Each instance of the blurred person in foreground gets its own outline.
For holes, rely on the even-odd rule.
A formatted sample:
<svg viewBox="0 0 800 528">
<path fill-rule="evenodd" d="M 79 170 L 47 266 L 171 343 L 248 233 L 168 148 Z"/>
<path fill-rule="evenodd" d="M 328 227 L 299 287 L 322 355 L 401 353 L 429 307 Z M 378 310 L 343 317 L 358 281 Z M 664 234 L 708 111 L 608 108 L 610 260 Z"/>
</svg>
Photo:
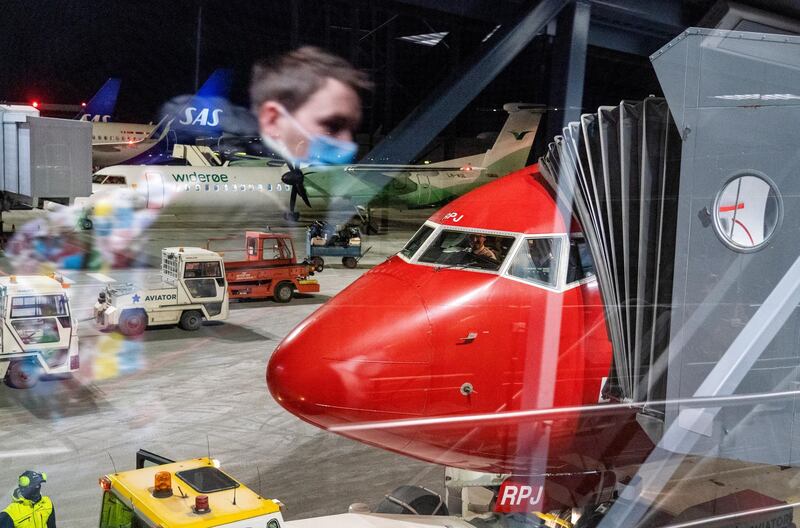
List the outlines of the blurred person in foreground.
<svg viewBox="0 0 800 528">
<path fill-rule="evenodd" d="M 372 85 L 367 75 L 340 57 L 315 47 L 305 46 L 280 56 L 254 65 L 250 93 L 252 108 L 258 120 L 261 138 L 268 148 L 287 161 L 291 169 L 298 169 L 301 164 L 347 164 L 354 160 L 358 147 L 352 138 L 361 121 L 362 112 L 359 92 L 371 89 Z"/>
<path fill-rule="evenodd" d="M 11 504 L 0 513 L 0 528 L 56 528 L 56 522 L 54 508 L 50 498 L 41 494 L 41 485 L 48 480 L 46 474 L 28 470 L 18 477 L 18 487 L 14 490 Z"/>
</svg>

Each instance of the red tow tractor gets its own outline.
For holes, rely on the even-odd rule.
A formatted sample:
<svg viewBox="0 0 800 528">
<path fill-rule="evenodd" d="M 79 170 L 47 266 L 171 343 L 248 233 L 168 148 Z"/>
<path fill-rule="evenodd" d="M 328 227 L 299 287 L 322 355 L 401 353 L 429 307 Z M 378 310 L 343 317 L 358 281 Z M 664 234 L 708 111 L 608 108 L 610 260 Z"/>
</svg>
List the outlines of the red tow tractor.
<svg viewBox="0 0 800 528">
<path fill-rule="evenodd" d="M 314 266 L 305 261 L 298 263 L 293 242 L 289 234 L 248 231 L 245 234 L 245 249 L 246 259 L 242 261 L 225 261 L 225 270 L 230 299 L 260 299 L 272 297 L 277 303 L 288 303 L 295 293 L 318 293 L 320 289 L 318 281 L 310 277 L 314 275 Z M 228 239 L 209 239 L 206 248 L 210 249 L 211 241 Z M 223 256 L 224 252 L 216 250 Z"/>
</svg>

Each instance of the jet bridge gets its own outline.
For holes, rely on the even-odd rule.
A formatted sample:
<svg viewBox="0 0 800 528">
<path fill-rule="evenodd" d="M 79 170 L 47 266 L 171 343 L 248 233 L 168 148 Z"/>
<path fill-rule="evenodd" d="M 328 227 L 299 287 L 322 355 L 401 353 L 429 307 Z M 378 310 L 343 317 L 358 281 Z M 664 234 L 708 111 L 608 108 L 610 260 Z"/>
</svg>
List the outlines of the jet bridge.
<svg viewBox="0 0 800 528">
<path fill-rule="evenodd" d="M 19 105 L 0 105 L 0 146 L 0 192 L 2 196 L 2 209 L 40 207 L 45 200 L 68 205 L 77 197 L 91 195 L 91 146 L 92 124 L 82 121 L 39 117 L 39 112 L 34 107 Z"/>
<path fill-rule="evenodd" d="M 606 321 L 614 349 L 614 371 L 605 394 L 641 407 L 641 422 L 661 448 L 680 453 L 701 454 L 768 464 L 793 465 L 800 463 L 797 399 L 800 380 L 800 252 L 796 243 L 800 229 L 800 159 L 797 147 L 800 141 L 800 37 L 698 29 L 689 29 L 651 57 L 667 100 L 655 98 L 603 107 L 564 128 L 540 162 L 542 172 L 556 192 L 565 211 L 579 218 L 595 258 L 598 279 L 606 307 Z"/>
</svg>

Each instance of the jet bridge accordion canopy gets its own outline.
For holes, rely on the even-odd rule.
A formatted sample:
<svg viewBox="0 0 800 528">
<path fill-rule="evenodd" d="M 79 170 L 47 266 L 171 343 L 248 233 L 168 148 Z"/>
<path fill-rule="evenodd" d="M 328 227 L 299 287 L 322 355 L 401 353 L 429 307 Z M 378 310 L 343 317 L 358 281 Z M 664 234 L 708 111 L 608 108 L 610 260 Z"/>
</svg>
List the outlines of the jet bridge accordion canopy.
<svg viewBox="0 0 800 528">
<path fill-rule="evenodd" d="M 642 407 L 642 411 L 662 422 L 653 435 L 665 449 L 690 453 L 714 453 L 722 457 L 776 464 L 800 464 L 800 415 L 795 411 L 800 373 L 800 181 L 800 37 L 698 29 L 689 29 L 651 57 L 666 99 L 652 98 L 601 108 L 566 126 L 540 160 L 540 169 L 568 213 L 579 218 L 596 261 L 597 275 L 606 308 L 606 320 L 614 351 L 614 386 L 605 390 Z"/>
</svg>

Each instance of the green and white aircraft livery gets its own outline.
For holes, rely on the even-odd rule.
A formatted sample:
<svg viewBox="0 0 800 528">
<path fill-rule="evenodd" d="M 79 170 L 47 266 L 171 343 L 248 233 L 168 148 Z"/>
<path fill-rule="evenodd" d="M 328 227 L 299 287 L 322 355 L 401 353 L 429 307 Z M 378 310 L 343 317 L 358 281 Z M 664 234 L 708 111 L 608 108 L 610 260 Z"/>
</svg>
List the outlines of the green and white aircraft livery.
<svg viewBox="0 0 800 528">
<path fill-rule="evenodd" d="M 340 210 L 353 211 L 354 207 L 389 206 L 403 208 L 417 208 L 438 206 L 479 186 L 525 166 L 527 162 L 543 110 L 541 106 L 517 103 L 503 105 L 508 117 L 493 146 L 484 153 L 435 163 L 416 165 L 394 165 L 360 164 L 303 168 L 303 181 L 312 209 L 317 212 Z M 246 211 L 281 214 L 289 209 L 292 187 L 281 180 L 290 168 L 273 160 L 258 158 L 223 164 L 208 147 L 175 145 L 175 153 L 189 162 L 187 167 L 164 166 L 120 165 L 107 167 L 95 173 L 91 202 L 108 190 L 126 187 L 137 191 L 145 197 L 148 209 L 168 209 L 176 215 L 191 214 L 200 221 L 208 219 L 211 213 L 226 215 L 230 213 Z M 308 209 L 299 195 L 296 199 L 296 209 L 301 212 Z"/>
</svg>

